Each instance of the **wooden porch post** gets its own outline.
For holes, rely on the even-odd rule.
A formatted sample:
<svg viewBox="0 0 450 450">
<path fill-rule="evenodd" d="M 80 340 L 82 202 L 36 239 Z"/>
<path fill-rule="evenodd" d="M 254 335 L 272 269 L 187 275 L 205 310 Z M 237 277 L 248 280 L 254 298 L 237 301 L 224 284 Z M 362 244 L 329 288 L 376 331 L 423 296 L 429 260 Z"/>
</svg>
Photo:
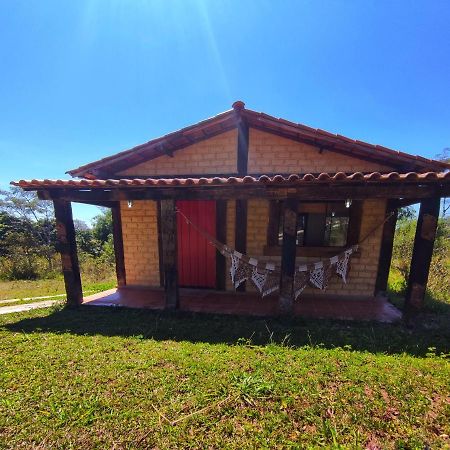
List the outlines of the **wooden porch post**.
<svg viewBox="0 0 450 450">
<path fill-rule="evenodd" d="M 296 254 L 297 213 L 298 209 L 298 203 L 296 199 L 287 199 L 284 204 L 283 221 L 283 235 L 282 250 L 281 271 L 280 284 L 279 311 L 282 315 L 291 313 L 293 309 L 294 293 L 294 281 Z"/>
<path fill-rule="evenodd" d="M 77 250 L 71 204 L 69 201 L 53 200 L 54 205 L 58 245 L 58 249 L 61 255 L 62 268 L 63 272 L 68 306 L 77 306 L 81 304 L 83 299 L 82 289 Z"/>
<path fill-rule="evenodd" d="M 177 220 L 175 208 L 175 201 L 172 199 L 162 199 L 160 203 L 161 229 L 160 230 L 161 236 L 162 258 L 164 274 L 165 304 L 165 309 L 179 309 L 179 303 L 178 277 L 177 266 Z"/>
<path fill-rule="evenodd" d="M 115 257 L 117 284 L 119 288 L 126 285 L 126 275 L 124 259 L 124 251 L 121 219 L 120 202 L 115 202 L 114 206 L 111 207 L 112 214 L 113 228 L 113 237 Z"/>
<path fill-rule="evenodd" d="M 235 249 L 239 252 L 245 254 L 247 245 L 247 224 L 248 212 L 247 208 L 248 204 L 246 199 L 237 199 L 235 202 L 236 213 L 235 216 Z M 244 281 L 240 286 L 236 288 L 236 291 L 241 292 L 245 292 L 246 288 L 246 284 Z"/>
<path fill-rule="evenodd" d="M 221 242 L 226 244 L 227 238 L 227 202 L 224 200 L 216 200 L 216 239 Z M 216 290 L 226 290 L 226 261 L 225 256 L 218 251 L 216 251 Z"/>
<path fill-rule="evenodd" d="M 416 231 L 410 270 L 405 299 L 405 311 L 407 322 L 411 319 L 413 315 L 422 308 L 427 284 L 437 226 L 440 204 L 440 198 L 432 198 L 421 201 Z"/>
<path fill-rule="evenodd" d="M 236 113 L 237 127 L 237 170 L 238 176 L 243 177 L 248 174 L 249 135 L 249 127 L 247 121 L 241 116 L 241 112 L 245 105 L 242 101 L 236 101 L 232 106 Z M 235 225 L 235 249 L 240 252 L 245 254 L 247 245 L 247 213 L 248 203 L 246 199 L 237 199 L 235 203 L 236 204 Z M 236 290 L 243 293 L 246 289 L 246 284 L 244 281 Z"/>
<path fill-rule="evenodd" d="M 388 200 L 386 207 L 386 216 L 392 213 L 392 215 L 390 219 L 386 221 L 383 227 L 378 268 L 375 290 L 375 295 L 381 292 L 386 292 L 389 273 L 391 264 L 394 238 L 398 212 L 393 200 Z"/>
</svg>

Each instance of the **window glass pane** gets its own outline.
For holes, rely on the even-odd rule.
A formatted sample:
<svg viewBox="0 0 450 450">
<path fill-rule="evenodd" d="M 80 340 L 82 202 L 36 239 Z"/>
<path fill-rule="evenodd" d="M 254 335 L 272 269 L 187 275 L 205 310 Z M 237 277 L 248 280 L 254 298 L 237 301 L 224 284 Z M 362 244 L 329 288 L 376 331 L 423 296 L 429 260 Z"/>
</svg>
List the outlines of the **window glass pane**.
<svg viewBox="0 0 450 450">
<path fill-rule="evenodd" d="M 303 203 L 299 208 L 299 213 L 297 217 L 297 223 L 296 246 L 303 246 L 316 247 L 327 246 L 345 246 L 347 243 L 347 238 L 349 219 L 349 208 L 346 208 L 344 202 L 330 202 L 328 203 Z M 283 240 L 283 214 L 280 214 L 278 234 L 278 243 L 281 247 Z"/>
<path fill-rule="evenodd" d="M 305 244 L 305 235 L 306 215 L 304 214 L 299 214 L 297 218 L 297 224 L 296 245 L 299 246 L 304 246 Z"/>
<path fill-rule="evenodd" d="M 311 213 L 307 215 L 306 224 L 305 242 L 305 246 L 324 246 L 324 239 L 326 218 L 326 214 L 319 214 Z"/>
<path fill-rule="evenodd" d="M 349 218 L 335 215 L 335 216 L 329 215 L 326 220 L 325 239 L 324 246 L 345 246 L 347 242 L 347 237 Z"/>
<path fill-rule="evenodd" d="M 283 219 L 284 217 L 282 212 L 281 211 L 279 221 L 278 238 L 278 245 L 280 245 L 281 247 L 283 240 Z"/>
</svg>

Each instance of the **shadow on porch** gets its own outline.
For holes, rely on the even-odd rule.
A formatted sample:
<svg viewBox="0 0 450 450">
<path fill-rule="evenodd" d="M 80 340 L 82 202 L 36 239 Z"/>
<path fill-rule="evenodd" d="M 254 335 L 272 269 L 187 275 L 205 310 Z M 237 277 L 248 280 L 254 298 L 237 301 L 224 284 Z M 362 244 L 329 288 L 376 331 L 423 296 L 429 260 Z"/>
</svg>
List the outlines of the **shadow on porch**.
<svg viewBox="0 0 450 450">
<path fill-rule="evenodd" d="M 369 321 L 388 323 L 396 322 L 402 318 L 402 312 L 383 297 L 351 299 L 337 297 L 333 298 L 304 296 L 299 298 L 294 305 L 294 316 L 315 319 L 331 319 Z M 270 296 L 262 298 L 256 293 L 240 293 L 185 288 L 180 290 L 180 311 L 213 314 L 242 315 L 264 317 L 277 316 L 278 296 Z M 160 310 L 164 309 L 164 291 L 160 289 L 126 287 L 128 288 L 113 289 L 89 296 L 84 299 L 84 305 L 91 306 L 122 307 Z"/>
</svg>

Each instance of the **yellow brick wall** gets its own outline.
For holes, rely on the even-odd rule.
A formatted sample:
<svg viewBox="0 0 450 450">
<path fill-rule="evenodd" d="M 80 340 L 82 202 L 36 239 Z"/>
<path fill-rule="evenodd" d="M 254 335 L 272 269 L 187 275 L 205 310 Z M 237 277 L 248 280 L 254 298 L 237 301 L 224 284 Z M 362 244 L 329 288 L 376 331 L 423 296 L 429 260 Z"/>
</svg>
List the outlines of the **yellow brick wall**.
<svg viewBox="0 0 450 450">
<path fill-rule="evenodd" d="M 121 210 L 127 285 L 140 285 L 159 286 L 159 266 L 156 201 L 135 201 L 132 208 L 128 208 L 127 203 L 121 201 Z M 371 296 L 374 290 L 381 242 L 382 226 L 373 234 L 361 245 L 359 257 L 353 258 L 348 283 L 344 284 L 340 278 L 333 276 L 327 291 L 322 291 L 309 287 L 305 289 L 304 294 L 313 296 L 322 295 Z M 264 256 L 264 248 L 266 242 L 269 213 L 269 201 L 261 199 L 253 199 L 248 201 L 247 235 L 247 254 L 257 258 L 262 261 L 272 261 L 280 265 L 280 257 Z M 363 207 L 363 216 L 361 227 L 360 238 L 364 237 L 374 229 L 383 220 L 386 205 L 385 200 L 374 200 L 365 200 Z M 235 236 L 235 201 L 229 200 L 227 204 L 227 244 L 234 248 Z M 226 290 L 233 290 L 229 275 L 229 264 L 227 261 Z M 316 261 L 318 258 L 304 258 L 298 257 L 297 263 Z M 252 284 L 247 282 L 247 290 L 254 291 Z"/>
<path fill-rule="evenodd" d="M 124 245 L 124 256 L 126 272 L 126 279 L 127 285 L 139 285 L 160 286 L 159 263 L 157 221 L 157 205 L 155 201 L 134 201 L 132 207 L 128 209 L 127 202 L 121 202 L 121 211 L 122 229 Z"/>
<path fill-rule="evenodd" d="M 173 175 L 208 174 L 235 173 L 237 170 L 237 130 L 235 129 L 186 147 L 174 152 L 173 157 L 165 155 L 145 162 L 118 173 L 118 175 L 125 176 L 152 176 Z"/>
<path fill-rule="evenodd" d="M 252 199 L 248 201 L 247 228 L 247 254 L 252 257 L 255 256 L 261 261 L 271 261 L 274 259 L 269 257 L 264 257 L 264 247 L 267 243 L 267 230 L 269 219 L 269 202 L 264 199 Z M 247 282 L 246 287 L 246 291 L 256 291 L 256 290 L 251 282 Z"/>
<path fill-rule="evenodd" d="M 340 171 L 347 172 L 370 172 L 374 171 L 389 172 L 393 170 L 391 167 L 380 164 L 365 161 L 325 150 L 320 154 L 318 148 L 310 145 L 301 143 L 265 132 L 251 128 L 249 139 L 249 152 L 248 169 L 249 173 L 261 174 L 264 173 L 317 173 L 326 172 L 331 173 Z"/>
<path fill-rule="evenodd" d="M 248 171 L 255 173 L 289 173 L 351 171 L 392 171 L 390 167 L 358 160 L 327 151 L 319 154 L 317 148 L 256 130 L 250 128 L 249 162 Z M 121 204 L 127 284 L 159 286 L 159 269 L 156 202 L 148 201 L 135 201 L 132 208 L 128 208 L 126 203 Z M 236 173 L 236 155 L 237 131 L 233 130 L 175 152 L 173 158 L 165 156 L 146 162 L 120 173 L 120 175 L 139 175 L 143 176 L 212 173 Z M 333 295 L 372 295 L 375 282 L 381 235 L 381 229 L 363 245 L 360 258 L 354 260 L 349 282 L 346 286 L 338 279 L 334 279 L 326 293 Z M 247 254 L 265 261 L 280 262 L 280 257 L 263 257 L 263 250 L 266 243 L 269 203 L 266 199 L 248 200 Z M 372 226 L 384 217 L 385 201 L 369 200 L 364 203 L 364 213 L 361 231 L 361 236 Z M 234 248 L 235 241 L 235 201 L 231 200 L 227 202 L 227 243 Z M 232 290 L 229 274 L 229 265 L 227 264 L 226 288 Z M 304 292 L 313 295 L 323 294 L 322 291 L 309 288 Z M 299 258 L 298 263 L 309 259 Z"/>
<path fill-rule="evenodd" d="M 381 243 L 382 227 L 379 227 L 361 246 L 359 255 L 351 259 L 351 268 L 347 283 L 343 283 L 339 277 L 335 276 L 331 279 L 328 289 L 324 291 L 310 287 L 305 289 L 304 294 L 309 296 L 326 295 L 339 295 L 365 297 L 373 295 L 374 291 Z M 269 202 L 265 200 L 249 200 L 248 204 L 247 255 L 257 258 L 261 261 L 271 261 L 277 264 L 281 264 L 281 256 L 264 256 L 264 247 L 266 243 L 269 209 Z M 368 234 L 384 220 L 386 204 L 385 200 L 372 199 L 364 201 L 363 208 L 363 215 L 360 233 L 360 240 Z M 311 258 L 300 257 L 296 259 L 298 265 L 305 262 L 319 261 L 319 258 L 309 257 Z M 251 291 L 255 290 L 251 283 L 247 283 L 247 290 Z"/>
</svg>

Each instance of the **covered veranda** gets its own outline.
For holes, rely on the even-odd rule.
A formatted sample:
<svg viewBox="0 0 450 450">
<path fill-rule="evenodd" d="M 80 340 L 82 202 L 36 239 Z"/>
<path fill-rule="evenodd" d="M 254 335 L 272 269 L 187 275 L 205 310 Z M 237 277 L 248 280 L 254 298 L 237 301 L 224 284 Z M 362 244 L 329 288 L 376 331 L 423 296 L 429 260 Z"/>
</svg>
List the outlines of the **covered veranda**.
<svg viewBox="0 0 450 450">
<path fill-rule="evenodd" d="M 376 297 L 372 299 L 363 298 L 349 299 L 338 297 L 321 296 L 319 297 L 303 296 L 293 303 L 292 316 L 313 319 L 329 319 L 371 321 L 390 323 L 396 322 L 402 318 L 402 313 L 383 296 Z M 261 317 L 272 317 L 278 315 L 278 297 L 274 295 L 262 298 L 255 292 L 229 292 L 212 290 L 185 288 L 179 288 L 179 310 L 185 312 L 232 315 L 245 315 Z M 109 290 L 83 298 L 83 305 L 89 306 L 120 307 L 161 310 L 165 309 L 164 289 L 137 287 L 124 287 Z"/>
<path fill-rule="evenodd" d="M 398 208 L 420 202 L 420 207 L 405 303 L 406 317 L 413 317 L 423 304 L 439 213 L 440 198 L 450 195 L 450 173 L 395 173 L 347 174 L 340 172 L 335 174 L 280 175 L 256 177 L 145 179 L 75 180 L 22 180 L 14 184 L 24 189 L 37 191 L 39 198 L 54 201 L 59 246 L 69 306 L 77 306 L 82 304 L 161 308 L 172 310 L 179 309 L 202 312 L 267 315 L 298 315 L 308 317 L 325 317 L 371 320 L 383 320 L 383 311 L 391 306 L 378 294 L 386 291 L 392 252 L 393 239 Z M 192 200 L 207 199 L 221 201 L 236 200 L 236 221 L 245 219 L 247 201 L 252 198 L 275 199 L 284 203 L 280 285 L 279 294 L 262 300 L 255 294 L 247 293 L 213 292 L 179 289 L 177 277 L 177 226 L 175 202 L 179 200 Z M 388 200 L 383 228 L 376 287 L 372 300 L 358 303 L 358 299 L 302 298 L 294 303 L 294 278 L 296 254 L 295 229 L 296 212 L 301 201 L 322 201 L 363 200 L 372 198 Z M 118 290 L 83 299 L 71 205 L 73 201 L 112 208 Z M 126 285 L 122 232 L 120 220 L 120 201 L 157 200 L 160 217 L 161 267 L 164 287 L 160 289 L 134 289 Z M 399 314 L 392 310 L 393 317 Z"/>
</svg>

